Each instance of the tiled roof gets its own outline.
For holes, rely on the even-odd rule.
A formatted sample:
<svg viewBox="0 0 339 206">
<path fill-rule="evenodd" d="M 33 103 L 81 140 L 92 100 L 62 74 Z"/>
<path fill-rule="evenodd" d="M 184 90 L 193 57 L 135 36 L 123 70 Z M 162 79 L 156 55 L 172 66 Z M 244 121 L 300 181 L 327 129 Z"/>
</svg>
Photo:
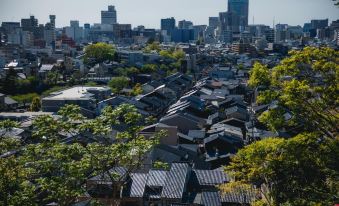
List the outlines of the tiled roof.
<svg viewBox="0 0 339 206">
<path fill-rule="evenodd" d="M 148 186 L 153 187 L 157 187 L 164 186 L 165 184 L 166 179 L 167 171 L 161 170 L 150 170 L 148 174 L 147 185 Z"/>
<path fill-rule="evenodd" d="M 228 181 L 229 181 L 229 179 L 225 173 L 223 171 L 219 170 L 194 170 L 195 173 L 197 177 L 198 181 L 200 185 L 216 185 L 224 183 Z"/>
<path fill-rule="evenodd" d="M 209 206 L 221 206 L 221 199 L 219 193 L 219 192 L 214 191 L 216 192 L 202 192 L 202 196 L 201 201 L 202 199 L 202 205 Z"/>
<path fill-rule="evenodd" d="M 170 170 L 167 174 L 165 185 L 162 192 L 162 197 L 170 199 L 181 199 L 183 195 L 188 174 L 189 166 L 187 163 L 173 163 Z"/>
<path fill-rule="evenodd" d="M 256 195 L 254 190 L 249 189 L 245 189 L 241 192 L 232 192 L 222 193 L 220 194 L 221 198 L 221 201 L 224 203 L 250 203 L 254 200 L 256 199 Z"/>
<path fill-rule="evenodd" d="M 127 171 L 127 169 L 123 167 L 115 167 L 111 169 L 110 168 L 109 172 L 113 178 L 114 181 L 119 181 L 122 177 L 123 179 Z M 89 179 L 89 180 L 94 181 L 96 181 L 104 183 L 111 183 L 112 181 L 109 175 L 105 173 L 106 174 L 100 175 L 98 175 Z"/>
<path fill-rule="evenodd" d="M 132 183 L 131 185 L 129 197 L 143 197 L 145 189 L 145 185 L 146 185 L 148 175 L 143 173 L 132 173 L 131 175 Z"/>
</svg>

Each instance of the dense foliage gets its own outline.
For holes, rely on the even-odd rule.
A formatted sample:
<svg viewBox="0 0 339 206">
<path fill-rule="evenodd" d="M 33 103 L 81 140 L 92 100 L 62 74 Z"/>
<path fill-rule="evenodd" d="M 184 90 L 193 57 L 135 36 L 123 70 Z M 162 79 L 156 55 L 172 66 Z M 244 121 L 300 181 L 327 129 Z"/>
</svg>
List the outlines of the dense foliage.
<svg viewBox="0 0 339 206">
<path fill-rule="evenodd" d="M 258 91 L 257 104 L 270 104 L 269 110 L 260 115 L 259 120 L 266 124 L 269 128 L 275 131 L 294 128 L 290 133 L 297 132 L 296 136 L 290 139 L 276 138 L 270 138 L 253 143 L 241 150 L 233 157 L 230 165 L 226 167 L 226 171 L 233 177 L 233 181 L 220 187 L 224 191 L 245 186 L 251 188 L 255 187 L 261 197 L 252 205 L 291 205 L 295 206 L 308 205 L 333 205 L 338 202 L 339 192 L 339 145 L 338 132 L 339 118 L 338 114 L 339 92 L 338 84 L 339 80 L 339 52 L 329 48 L 305 48 L 303 51 L 290 51 L 290 56 L 285 59 L 277 66 L 271 69 L 261 64 L 255 64 L 250 77 L 249 84 Z M 291 114 L 290 118 L 286 118 L 287 113 Z"/>
<path fill-rule="evenodd" d="M 250 86 L 257 88 L 259 92 L 256 103 L 263 104 L 274 102 L 276 106 L 272 106 L 270 110 L 264 113 L 260 119 L 274 130 L 294 128 L 298 127 L 305 131 L 319 131 L 327 136 L 334 137 L 338 134 L 339 116 L 338 110 L 339 104 L 339 89 L 338 85 L 339 79 L 339 52 L 329 48 L 316 48 L 308 47 L 301 51 L 291 51 L 289 57 L 281 61 L 280 64 L 272 69 L 268 69 L 265 65 L 255 64 L 249 81 Z M 277 121 L 277 117 L 282 117 L 282 114 L 291 114 L 291 118 L 283 120 Z"/>
<path fill-rule="evenodd" d="M 111 179 L 116 178 L 117 174 L 108 172 L 113 166 L 123 166 L 132 171 L 140 165 L 144 156 L 158 141 L 163 132 L 158 133 L 154 137 L 147 139 L 137 134 L 143 124 L 142 117 L 132 105 L 122 105 L 114 109 L 110 107 L 105 108 L 100 116 L 94 119 L 87 119 L 81 115 L 79 106 L 67 105 L 59 111 L 60 118 L 49 116 L 41 116 L 34 120 L 32 137 L 25 140 L 19 140 L 7 135 L 1 137 L 0 142 L 1 149 L 0 166 L 0 205 L 45 205 L 54 201 L 59 205 L 70 205 L 77 201 L 79 197 L 83 195 L 86 190 L 86 180 L 93 175 L 107 174 Z M 19 125 L 14 122 L 7 120 L 0 122 L 0 129 L 8 131 Z M 126 131 L 118 133 L 114 140 L 110 137 L 114 127 L 126 127 Z"/>
<path fill-rule="evenodd" d="M 114 58 L 115 52 L 115 48 L 111 45 L 104 43 L 100 42 L 100 43 L 93 44 L 86 47 L 85 50 L 85 54 L 84 59 L 86 63 L 95 62 L 93 63 L 98 63 L 103 62 L 107 60 L 113 60 Z"/>
</svg>

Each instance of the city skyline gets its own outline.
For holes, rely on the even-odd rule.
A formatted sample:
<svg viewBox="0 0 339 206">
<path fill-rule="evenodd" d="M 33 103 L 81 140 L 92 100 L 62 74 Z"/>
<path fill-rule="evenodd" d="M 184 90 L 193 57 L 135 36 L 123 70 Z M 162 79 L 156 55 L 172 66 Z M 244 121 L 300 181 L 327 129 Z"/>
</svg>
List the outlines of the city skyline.
<svg viewBox="0 0 339 206">
<path fill-rule="evenodd" d="M 169 1 L 150 0 L 131 2 L 133 0 L 97 1 L 99 2 L 83 1 L 76 0 L 70 1 L 62 0 L 58 1 L 42 0 L 28 0 L 24 1 L 14 0 L 1 0 L 3 6 L 0 9 L 0 22 L 13 21 L 20 21 L 21 18 L 26 18 L 30 15 L 33 15 L 43 24 L 47 22 L 50 14 L 56 15 L 56 27 L 68 26 L 71 20 L 79 20 L 81 26 L 85 23 L 100 23 L 100 12 L 107 9 L 107 5 L 115 5 L 117 12 L 117 18 L 119 23 L 130 23 L 135 27 L 139 25 L 143 25 L 149 28 L 160 28 L 160 18 L 174 17 L 177 21 L 185 19 L 191 21 L 196 25 L 203 24 L 208 24 L 208 16 L 218 16 L 219 12 L 227 11 L 227 0 L 215 0 L 207 2 L 200 0 L 186 0 L 182 2 L 178 0 Z M 297 2 L 290 0 L 254 0 L 250 0 L 249 17 L 248 23 L 253 24 L 253 18 L 255 24 L 265 24 L 271 26 L 275 23 L 286 23 L 292 25 L 302 25 L 312 19 L 321 19 L 328 18 L 330 22 L 339 18 L 338 8 L 336 8 L 331 0 L 301 0 Z M 149 8 L 154 12 L 150 15 Z M 19 1 L 21 6 L 17 7 Z M 287 11 L 289 15 L 285 15 Z"/>
</svg>

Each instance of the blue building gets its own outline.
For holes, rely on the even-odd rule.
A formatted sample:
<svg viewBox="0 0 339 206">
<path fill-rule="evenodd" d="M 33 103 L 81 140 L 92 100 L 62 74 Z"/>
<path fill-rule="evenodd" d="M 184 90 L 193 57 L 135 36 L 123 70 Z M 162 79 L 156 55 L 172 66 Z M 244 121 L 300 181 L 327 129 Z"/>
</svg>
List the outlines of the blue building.
<svg viewBox="0 0 339 206">
<path fill-rule="evenodd" d="M 191 40 L 194 40 L 194 29 L 173 29 L 171 33 L 171 40 L 174 42 L 178 42 L 187 43 Z"/>
</svg>

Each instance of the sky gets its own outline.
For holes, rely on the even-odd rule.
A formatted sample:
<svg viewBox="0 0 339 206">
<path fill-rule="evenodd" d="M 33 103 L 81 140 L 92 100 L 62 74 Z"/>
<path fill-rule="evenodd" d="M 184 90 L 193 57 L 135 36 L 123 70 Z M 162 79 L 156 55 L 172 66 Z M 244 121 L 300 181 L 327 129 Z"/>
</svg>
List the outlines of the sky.
<svg viewBox="0 0 339 206">
<path fill-rule="evenodd" d="M 115 5 L 117 10 L 118 22 L 132 24 L 133 27 L 143 25 L 149 28 L 160 28 L 160 18 L 175 17 L 177 21 L 185 19 L 192 21 L 195 25 L 204 24 L 208 24 L 208 16 L 218 16 L 219 12 L 227 11 L 227 0 L 0 0 L 0 22 L 7 21 L 20 21 L 21 18 L 26 18 L 30 15 L 34 15 L 43 24 L 47 22 L 50 14 L 56 14 L 56 26 L 61 27 L 69 25 L 70 20 L 79 20 L 81 25 L 85 23 L 100 23 L 100 10 L 107 10 L 107 5 Z M 339 18 L 339 7 L 334 6 L 332 0 L 250 0 L 249 25 L 253 23 L 260 24 L 273 25 L 273 20 L 277 23 L 286 23 L 290 25 L 302 25 L 312 19 L 320 19 L 329 18 L 330 22 Z"/>
</svg>

